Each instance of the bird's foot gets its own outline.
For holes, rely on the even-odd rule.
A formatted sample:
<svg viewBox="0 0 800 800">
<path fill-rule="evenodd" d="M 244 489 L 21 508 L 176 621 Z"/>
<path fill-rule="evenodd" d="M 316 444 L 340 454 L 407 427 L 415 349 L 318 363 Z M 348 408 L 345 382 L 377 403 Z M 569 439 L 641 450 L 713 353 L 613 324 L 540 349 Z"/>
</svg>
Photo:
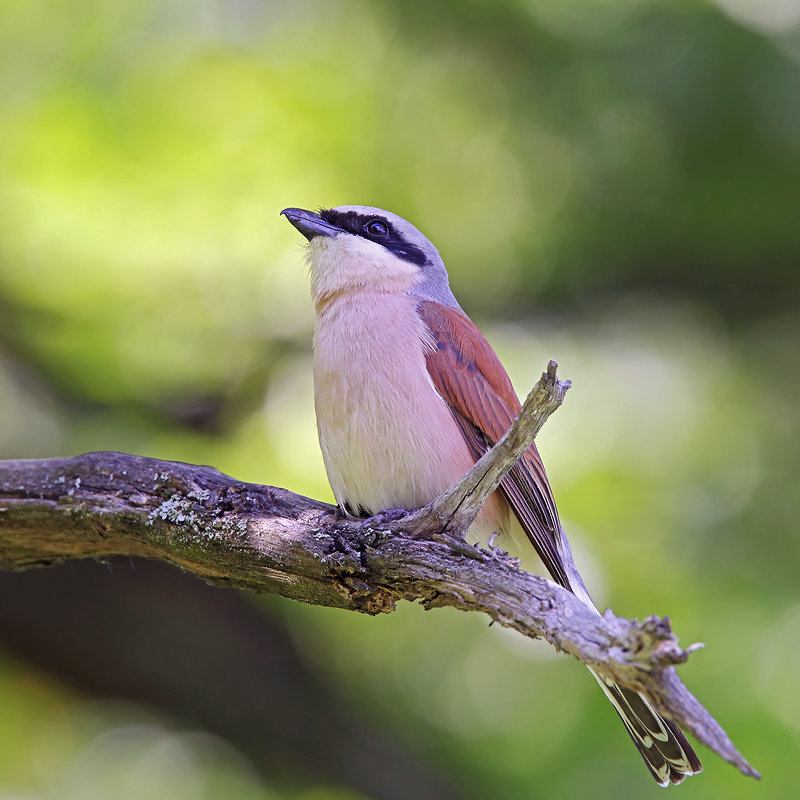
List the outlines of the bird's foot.
<svg viewBox="0 0 800 800">
<path fill-rule="evenodd" d="M 517 567 L 519 564 L 519 559 L 509 554 L 508 552 L 494 544 L 500 534 L 499 532 L 495 531 L 488 538 L 486 550 L 488 550 L 491 561 L 501 561 L 506 562 L 510 561 L 515 562 Z"/>
<path fill-rule="evenodd" d="M 364 519 L 360 526 L 360 532 L 369 527 L 373 527 L 385 525 L 387 523 L 396 521 L 406 516 L 411 512 L 407 509 L 398 507 L 383 510 L 374 515 Z"/>
<path fill-rule="evenodd" d="M 335 521 L 343 518 L 344 514 L 338 506 L 330 509 L 327 509 L 318 515 L 316 522 L 317 526 L 318 525 L 322 524 L 326 517 L 331 517 Z"/>
</svg>

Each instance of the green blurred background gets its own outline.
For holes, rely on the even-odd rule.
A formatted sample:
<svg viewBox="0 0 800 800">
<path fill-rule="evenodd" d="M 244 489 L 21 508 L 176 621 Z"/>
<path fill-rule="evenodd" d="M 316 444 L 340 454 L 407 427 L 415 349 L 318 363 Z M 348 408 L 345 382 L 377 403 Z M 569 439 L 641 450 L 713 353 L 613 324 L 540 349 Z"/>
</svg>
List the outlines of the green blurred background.
<svg viewBox="0 0 800 800">
<path fill-rule="evenodd" d="M 683 643 L 707 642 L 680 674 L 765 778 L 759 786 L 699 746 L 706 772 L 673 790 L 685 798 L 798 797 L 800 613 L 797 475 L 800 467 L 800 5 L 790 0 L 456 0 L 258 2 L 254 0 L 1 0 L 0 5 L 0 458 L 35 458 L 107 449 L 216 466 L 234 476 L 330 500 L 314 428 L 310 363 L 312 316 L 299 236 L 277 213 L 285 206 L 368 204 L 391 209 L 417 224 L 439 247 L 462 305 L 484 330 L 524 394 L 551 357 L 575 387 L 539 439 L 567 531 L 597 603 L 624 615 L 669 614 Z M 398 773 L 417 776 L 416 796 L 480 798 L 656 797 L 658 792 L 606 700 L 579 664 L 467 614 L 408 606 L 379 619 L 208 589 L 210 602 L 242 604 L 219 630 L 236 630 L 243 647 L 259 652 L 262 624 L 301 678 L 282 717 L 300 744 L 247 746 L 262 735 L 249 703 L 219 703 L 231 718 L 223 725 L 208 709 L 213 683 L 175 710 L 159 669 L 148 673 L 146 698 L 129 690 L 147 631 L 178 606 L 196 624 L 199 609 L 162 576 L 167 598 L 153 617 L 131 621 L 141 569 L 124 561 L 105 568 L 84 608 L 69 604 L 90 583 L 65 568 L 5 579 L 0 648 L 0 798 L 282 798 L 324 800 L 403 796 L 387 766 L 354 746 L 326 765 L 325 752 L 345 727 L 380 745 Z M 182 667 L 184 677 L 231 648 L 202 613 L 209 655 Z M 252 669 L 257 703 L 288 696 L 284 686 Z M 96 632 L 91 604 L 109 610 L 108 635 Z M 229 658 L 224 673 L 235 684 L 249 657 Z M 102 664 L 112 650 L 121 655 L 119 681 Z M 133 594 L 114 611 L 113 595 L 129 580 Z M 40 614 L 15 628 L 25 605 Z"/>
</svg>

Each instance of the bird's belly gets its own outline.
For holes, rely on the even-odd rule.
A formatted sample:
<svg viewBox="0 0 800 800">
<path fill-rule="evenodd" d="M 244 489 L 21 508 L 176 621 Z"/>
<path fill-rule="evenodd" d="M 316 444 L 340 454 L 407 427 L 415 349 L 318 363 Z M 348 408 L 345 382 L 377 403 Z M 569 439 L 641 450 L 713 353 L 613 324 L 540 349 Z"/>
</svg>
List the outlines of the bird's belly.
<svg viewBox="0 0 800 800">
<path fill-rule="evenodd" d="M 403 296 L 375 294 L 345 303 L 342 299 L 318 320 L 315 336 L 315 403 L 320 441 L 328 477 L 338 502 L 373 513 L 389 507 L 420 507 L 456 481 L 474 462 L 445 402 L 436 391 L 428 375 L 424 352 L 426 328 L 416 313 L 414 300 Z"/>
<path fill-rule="evenodd" d="M 315 332 L 314 377 L 318 432 L 327 474 L 337 502 L 352 509 L 373 513 L 393 507 L 418 508 L 434 498 L 464 475 L 475 462 L 446 403 L 437 392 L 428 374 L 424 356 L 429 334 L 416 312 L 416 301 L 403 295 L 365 293 L 357 299 L 345 298 L 335 301 L 319 316 Z"/>
</svg>

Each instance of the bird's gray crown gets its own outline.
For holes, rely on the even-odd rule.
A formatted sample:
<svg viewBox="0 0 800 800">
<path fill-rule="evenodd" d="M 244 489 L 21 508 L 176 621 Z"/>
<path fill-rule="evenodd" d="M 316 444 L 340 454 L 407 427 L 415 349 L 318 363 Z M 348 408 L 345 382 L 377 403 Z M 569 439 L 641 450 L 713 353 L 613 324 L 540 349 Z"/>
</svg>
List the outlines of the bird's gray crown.
<svg viewBox="0 0 800 800">
<path fill-rule="evenodd" d="M 365 238 L 382 246 L 398 257 L 419 267 L 423 275 L 421 282 L 413 287 L 410 293 L 421 299 L 434 300 L 450 307 L 460 308 L 449 287 L 448 275 L 438 250 L 416 227 L 398 215 L 382 209 L 366 206 L 349 205 L 320 210 L 319 216 L 327 222 L 340 228 L 347 233 Z"/>
</svg>

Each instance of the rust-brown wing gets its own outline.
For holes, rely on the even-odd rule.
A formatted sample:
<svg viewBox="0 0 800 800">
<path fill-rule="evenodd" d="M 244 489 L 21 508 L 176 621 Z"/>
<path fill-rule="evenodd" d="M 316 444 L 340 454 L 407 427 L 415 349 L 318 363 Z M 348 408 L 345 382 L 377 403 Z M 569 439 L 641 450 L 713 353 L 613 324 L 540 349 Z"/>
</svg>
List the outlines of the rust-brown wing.
<svg viewBox="0 0 800 800">
<path fill-rule="evenodd" d="M 433 345 L 426 355 L 427 367 L 435 387 L 448 404 L 476 461 L 507 431 L 520 408 L 520 403 L 505 370 L 489 344 L 471 320 L 459 310 L 428 300 L 419 302 L 418 313 L 432 334 Z M 541 459 L 533 443 L 502 482 L 500 488 L 545 566 L 557 582 L 566 588 L 571 588 L 560 553 L 559 542 L 562 535 L 556 507 Z"/>
</svg>

